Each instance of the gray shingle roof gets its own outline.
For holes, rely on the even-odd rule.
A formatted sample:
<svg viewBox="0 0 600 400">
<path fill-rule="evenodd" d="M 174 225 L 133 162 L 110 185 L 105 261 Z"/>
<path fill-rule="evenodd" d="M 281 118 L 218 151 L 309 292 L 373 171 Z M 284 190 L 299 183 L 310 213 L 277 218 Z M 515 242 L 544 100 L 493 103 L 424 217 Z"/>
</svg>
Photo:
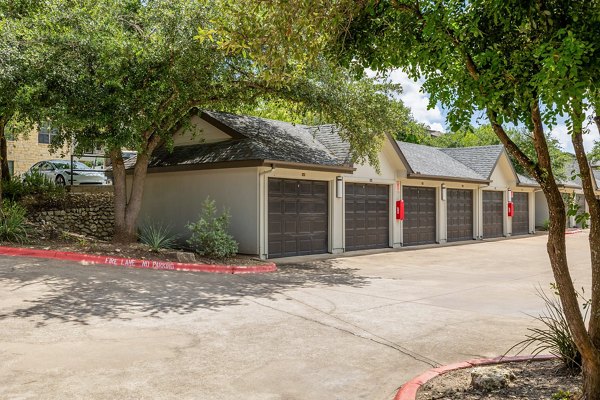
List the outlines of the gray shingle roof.
<svg viewBox="0 0 600 400">
<path fill-rule="evenodd" d="M 528 176 L 520 174 L 517 174 L 518 180 L 520 184 L 527 186 L 539 186 L 539 184 L 532 178 Z"/>
<path fill-rule="evenodd" d="M 177 146 L 170 150 L 163 146 L 155 151 L 149 163 L 149 167 L 166 167 L 194 165 L 239 161 L 277 161 L 285 163 L 295 163 L 319 166 L 338 167 L 348 168 L 347 157 L 344 153 L 344 144 L 331 126 L 321 129 L 261 118 L 211 111 L 203 111 L 201 116 L 207 116 L 210 123 L 215 123 L 232 135 L 232 139 L 210 144 L 197 144 Z M 126 161 L 126 168 L 132 168 L 135 163 L 135 158 Z M 325 143 L 321 142 L 317 137 L 321 138 Z"/>
<path fill-rule="evenodd" d="M 337 128 L 335 125 L 327 124 L 329 125 L 309 126 L 305 127 L 317 140 L 327 147 L 332 154 L 343 164 L 349 165 L 351 162 L 351 148 L 349 143 L 345 141 L 339 136 Z"/>
<path fill-rule="evenodd" d="M 580 171 L 579 164 L 575 158 L 574 158 L 565 165 L 565 170 L 566 180 L 560 183 L 581 187 L 582 182 L 580 176 L 579 177 Z"/>
<path fill-rule="evenodd" d="M 497 161 L 504 149 L 503 145 L 493 145 L 489 146 L 483 146 L 460 148 L 441 148 L 440 151 L 441 151 L 473 170 L 486 179 L 490 178 Z"/>
<path fill-rule="evenodd" d="M 463 180 L 484 181 L 488 179 L 487 175 L 482 175 L 464 163 L 453 157 L 457 152 L 451 152 L 445 153 L 444 149 L 404 142 L 397 142 L 400 149 L 409 164 L 410 167 L 415 175 L 419 175 L 446 177 L 455 178 Z M 465 155 L 463 159 L 468 158 Z"/>
<path fill-rule="evenodd" d="M 285 122 L 249 116 L 242 116 L 221 112 L 205 111 L 206 114 L 239 133 L 248 139 L 246 143 L 251 149 L 250 154 L 246 155 L 252 159 L 273 160 L 285 162 L 292 162 L 309 164 L 337 166 L 342 165 L 336 155 L 331 152 L 327 147 L 313 136 L 306 126 L 293 124 Z"/>
</svg>

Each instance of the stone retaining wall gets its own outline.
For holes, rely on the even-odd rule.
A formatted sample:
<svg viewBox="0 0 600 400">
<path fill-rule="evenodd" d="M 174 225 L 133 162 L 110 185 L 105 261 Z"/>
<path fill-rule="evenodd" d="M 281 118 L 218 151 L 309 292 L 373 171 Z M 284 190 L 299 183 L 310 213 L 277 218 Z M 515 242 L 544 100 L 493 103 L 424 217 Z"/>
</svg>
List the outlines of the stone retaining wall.
<svg viewBox="0 0 600 400">
<path fill-rule="evenodd" d="M 33 222 L 48 225 L 57 230 L 73 232 L 106 240 L 112 237 L 114 230 L 114 220 L 113 197 L 113 193 L 67 193 L 64 199 L 47 206 L 40 204 L 36 204 L 36 211 L 30 211 L 28 217 Z"/>
</svg>

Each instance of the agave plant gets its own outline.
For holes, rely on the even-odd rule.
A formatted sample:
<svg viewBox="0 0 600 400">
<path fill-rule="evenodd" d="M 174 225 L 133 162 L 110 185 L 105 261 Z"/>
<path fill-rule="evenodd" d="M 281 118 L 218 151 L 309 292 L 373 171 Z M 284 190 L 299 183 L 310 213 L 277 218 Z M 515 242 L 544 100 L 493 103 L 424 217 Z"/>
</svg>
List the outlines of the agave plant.
<svg viewBox="0 0 600 400">
<path fill-rule="evenodd" d="M 140 242 L 149 246 L 151 250 L 157 252 L 161 249 L 170 249 L 175 245 L 178 235 L 172 233 L 170 226 L 160 223 L 148 222 L 141 226 L 139 233 Z"/>
</svg>

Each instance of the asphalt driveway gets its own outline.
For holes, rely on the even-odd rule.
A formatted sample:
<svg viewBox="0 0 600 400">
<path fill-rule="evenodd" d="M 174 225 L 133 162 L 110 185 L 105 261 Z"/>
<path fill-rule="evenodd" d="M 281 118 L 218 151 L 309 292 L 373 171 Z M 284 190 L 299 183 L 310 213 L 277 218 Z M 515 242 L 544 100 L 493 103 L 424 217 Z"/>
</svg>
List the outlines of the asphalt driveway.
<svg viewBox="0 0 600 400">
<path fill-rule="evenodd" d="M 282 266 L 278 273 L 246 276 L 137 270 L 79 265 L 72 263 L 0 256 L 0 399 L 48 399 L 82 398 L 89 399 L 391 399 L 400 384 L 429 367 L 471 358 L 501 355 L 524 335 L 532 320 L 524 313 L 537 314 L 543 305 L 534 293 L 537 284 L 545 288 L 553 281 L 545 252 L 546 236 L 344 258 Z M 586 233 L 568 236 L 569 254 L 574 277 L 579 286 L 589 286 L 589 256 Z"/>
</svg>

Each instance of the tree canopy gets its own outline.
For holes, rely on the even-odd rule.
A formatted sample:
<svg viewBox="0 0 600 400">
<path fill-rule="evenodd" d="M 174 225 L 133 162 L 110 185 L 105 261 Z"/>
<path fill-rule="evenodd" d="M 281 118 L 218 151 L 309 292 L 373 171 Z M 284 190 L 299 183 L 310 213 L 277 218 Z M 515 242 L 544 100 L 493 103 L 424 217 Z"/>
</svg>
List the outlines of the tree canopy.
<svg viewBox="0 0 600 400">
<path fill-rule="evenodd" d="M 115 188 L 116 237 L 126 242 L 135 238 L 135 222 L 140 209 L 148 161 L 158 147 L 171 145 L 173 133 L 192 107 L 235 112 L 241 110 L 274 111 L 273 104 L 291 105 L 287 112 L 293 120 L 311 115 L 316 121 L 338 124 L 342 137 L 350 142 L 355 160 L 377 163 L 377 149 L 385 133 L 393 135 L 415 135 L 423 128 L 413 121 L 407 109 L 395 97 L 400 88 L 396 85 L 353 74 L 320 56 L 307 66 L 294 57 L 279 61 L 252 53 L 241 36 L 228 37 L 222 27 L 238 27 L 238 32 L 246 32 L 248 21 L 236 19 L 227 7 L 231 3 L 219 0 L 101 0 L 45 0 L 43 10 L 28 15 L 24 36 L 28 51 L 44 61 L 44 75 L 32 80 L 44 97 L 42 106 L 36 108 L 36 118 L 49 119 L 58 131 L 56 146 L 71 142 L 81 149 L 102 144 L 111 157 Z M 129 197 L 126 192 L 124 163 L 121 154 L 122 147 L 138 151 Z M 252 18 L 266 18 L 257 9 Z"/>
<path fill-rule="evenodd" d="M 411 77 L 424 79 L 423 89 L 430 95 L 431 104 L 441 103 L 448 111 L 447 120 L 454 131 L 469 125 L 472 114 L 484 110 L 495 133 L 510 154 L 540 185 L 550 208 L 548 252 L 567 321 L 584 362 L 584 397 L 591 400 L 600 397 L 600 252 L 600 203 L 595 195 L 593 179 L 583 145 L 585 111 L 589 106 L 596 110 L 595 121 L 600 126 L 599 105 L 600 47 L 600 2 L 475 0 L 467 2 L 455 0 L 296 0 L 277 2 L 269 12 L 278 14 L 270 20 L 280 22 L 272 31 L 282 35 L 277 45 L 284 48 L 289 43 L 308 42 L 306 59 L 314 59 L 313 44 L 323 43 L 331 58 L 360 73 L 366 68 L 377 71 L 400 68 Z M 592 278 L 591 318 L 587 329 L 569 271 L 564 233 L 566 214 L 558 185 L 545 130 L 555 124 L 560 116 L 566 118 L 579 168 L 584 194 L 589 207 L 591 220 L 590 239 Z M 524 127 L 531 133 L 528 140 L 535 151 L 535 158 L 529 155 L 526 148 L 507 133 L 507 124 Z M 279 20 L 294 11 L 300 24 L 309 24 L 312 28 L 291 29 L 287 32 L 302 32 L 305 36 L 299 38 L 285 32 L 286 22 Z M 250 39 L 248 48 L 261 55 L 260 40 Z M 322 12 L 331 22 L 323 30 Z"/>
</svg>

